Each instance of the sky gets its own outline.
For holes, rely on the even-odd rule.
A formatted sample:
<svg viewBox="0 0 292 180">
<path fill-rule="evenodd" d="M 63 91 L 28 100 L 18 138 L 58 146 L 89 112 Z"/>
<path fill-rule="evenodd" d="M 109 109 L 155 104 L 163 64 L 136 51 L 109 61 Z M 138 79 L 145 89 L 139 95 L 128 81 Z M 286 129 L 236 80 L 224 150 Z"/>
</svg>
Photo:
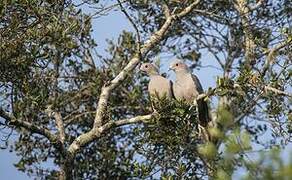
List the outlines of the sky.
<svg viewBox="0 0 292 180">
<path fill-rule="evenodd" d="M 124 30 L 133 30 L 130 24 L 121 12 L 117 11 L 112 11 L 109 15 L 98 18 L 93 21 L 93 36 L 95 40 L 98 45 L 97 50 L 100 54 L 105 54 L 105 49 L 107 44 L 105 39 L 117 39 L 118 35 Z M 13 164 L 18 162 L 20 158 L 14 152 L 10 152 L 6 149 L 7 150 L 0 150 L 0 179 L 23 180 L 27 180 L 32 179 L 22 172 L 18 171 L 13 165 Z M 199 78 L 205 90 L 209 87 L 214 87 L 216 83 L 216 76 L 220 75 L 219 71 L 213 68 L 201 68 L 203 69 L 193 71 Z M 216 66 L 214 58 L 213 59 L 209 53 L 203 53 L 202 58 L 202 66 L 210 65 L 214 65 Z M 165 73 L 169 64 L 173 59 L 168 59 L 167 56 L 160 56 L 162 66 L 161 71 Z M 175 78 L 172 72 L 169 77 L 173 80 Z M 288 151 L 286 151 L 284 156 L 288 156 Z M 53 166 L 50 163 L 49 166 Z"/>
<path fill-rule="evenodd" d="M 13 164 L 18 162 L 20 158 L 16 156 L 17 155 L 13 152 L 9 152 L 6 148 L 6 150 L 0 150 L 0 179 L 7 180 L 29 180 L 30 178 L 24 173 L 19 171 L 15 168 Z"/>
</svg>

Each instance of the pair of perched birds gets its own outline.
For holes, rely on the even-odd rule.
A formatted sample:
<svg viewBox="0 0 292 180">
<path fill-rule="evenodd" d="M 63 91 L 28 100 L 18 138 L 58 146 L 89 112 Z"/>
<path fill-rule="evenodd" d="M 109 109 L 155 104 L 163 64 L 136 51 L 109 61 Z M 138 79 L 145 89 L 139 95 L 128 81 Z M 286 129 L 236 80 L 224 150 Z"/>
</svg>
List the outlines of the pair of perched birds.
<svg viewBox="0 0 292 180">
<path fill-rule="evenodd" d="M 190 69 L 182 60 L 177 60 L 170 64 L 169 69 L 174 71 L 176 75 L 176 79 L 174 84 L 169 80 L 159 74 L 159 70 L 154 64 L 148 63 L 143 63 L 140 68 L 140 70 L 148 75 L 150 79 L 148 86 L 148 89 L 150 96 L 166 97 L 170 99 L 174 98 L 181 101 L 185 101 L 190 104 L 197 102 L 198 110 L 198 116 L 200 125 L 206 127 L 210 120 L 208 106 L 206 102 L 202 99 L 195 101 L 199 94 L 203 94 L 203 89 L 199 80 L 197 76 L 193 75 Z"/>
</svg>

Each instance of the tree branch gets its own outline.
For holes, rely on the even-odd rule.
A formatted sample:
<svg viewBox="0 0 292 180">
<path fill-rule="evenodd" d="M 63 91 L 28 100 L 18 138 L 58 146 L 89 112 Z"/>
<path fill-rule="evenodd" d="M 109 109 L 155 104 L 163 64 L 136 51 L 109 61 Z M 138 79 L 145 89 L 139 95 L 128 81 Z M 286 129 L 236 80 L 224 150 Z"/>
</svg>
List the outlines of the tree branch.
<svg viewBox="0 0 292 180">
<path fill-rule="evenodd" d="M 162 1 L 162 8 L 164 15 L 166 18 L 172 15 L 171 14 L 171 13 L 169 8 L 166 2 L 164 1 Z"/>
<path fill-rule="evenodd" d="M 254 57 L 254 50 L 256 46 L 256 44 L 254 41 L 254 39 L 252 29 L 249 18 L 250 11 L 248 6 L 247 1 L 243 0 L 236 0 L 235 7 L 236 9 L 239 13 L 241 17 L 243 26 L 243 31 L 245 35 L 245 51 L 246 65 L 249 66 L 250 66 L 250 62 L 253 61 Z"/>
<path fill-rule="evenodd" d="M 195 7 L 196 6 L 200 3 L 200 0 L 195 0 L 195 1 L 179 13 L 178 12 L 177 17 L 181 18 L 185 16 L 191 12 Z"/>
<path fill-rule="evenodd" d="M 60 112 L 54 112 L 54 116 L 56 123 L 59 135 L 60 140 L 62 143 L 63 145 L 65 142 L 65 132 L 63 120 L 61 115 Z"/>
<path fill-rule="evenodd" d="M 98 127 L 99 128 L 94 128 L 90 131 L 87 133 L 81 135 L 77 138 L 74 141 L 70 146 L 68 149 L 68 153 L 69 151 L 71 155 L 74 156 L 77 151 L 79 151 L 80 148 L 90 142 L 95 138 L 101 137 L 104 132 L 112 128 L 130 124 L 141 123 L 146 122 L 152 118 L 157 114 L 153 113 L 148 115 L 137 116 L 132 118 L 119 120 L 117 121 L 112 121 L 108 122 L 102 126 Z M 88 143 L 83 143 L 86 142 Z"/>
<path fill-rule="evenodd" d="M 14 117 L 10 115 L 2 109 L 0 107 L 0 117 L 4 118 L 5 120 L 9 122 L 9 124 L 15 125 L 17 127 L 22 127 L 30 131 L 30 132 L 39 134 L 44 136 L 52 143 L 56 143 L 58 140 L 57 136 L 53 134 L 47 129 L 43 127 L 40 127 L 30 123 L 31 122 L 23 121 L 19 120 Z"/>
<path fill-rule="evenodd" d="M 275 54 L 281 49 L 287 46 L 287 45 L 291 45 L 292 43 L 292 39 L 288 39 L 287 41 L 282 42 L 276 46 L 272 48 L 265 52 L 264 51 L 264 55 L 267 55 L 265 63 L 261 72 L 261 75 L 264 76 L 272 63 L 274 62 Z"/>
<path fill-rule="evenodd" d="M 104 129 L 105 130 L 115 127 L 119 127 L 125 125 L 139 123 L 146 123 L 146 122 L 154 117 L 155 117 L 156 113 L 151 113 L 153 114 L 145 115 L 137 116 L 132 118 L 119 120 L 117 121 L 111 121 L 102 126 Z"/>
<path fill-rule="evenodd" d="M 274 88 L 270 86 L 264 86 L 264 89 L 267 91 L 271 91 L 275 93 L 275 94 L 289 96 L 287 97 L 292 97 L 292 94 L 284 91 L 282 91 L 278 89 Z"/>
</svg>

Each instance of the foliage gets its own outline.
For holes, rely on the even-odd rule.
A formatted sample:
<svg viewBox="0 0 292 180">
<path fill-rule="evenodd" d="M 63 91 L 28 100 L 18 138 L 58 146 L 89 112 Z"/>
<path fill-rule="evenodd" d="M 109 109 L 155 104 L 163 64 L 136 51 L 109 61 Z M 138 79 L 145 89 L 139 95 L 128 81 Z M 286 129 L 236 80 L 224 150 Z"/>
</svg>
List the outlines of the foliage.
<svg viewBox="0 0 292 180">
<path fill-rule="evenodd" d="M 105 122 L 114 122 L 155 112 L 155 117 L 141 123 L 129 124 L 108 129 L 93 141 L 81 149 L 70 164 L 72 176 L 77 179 L 125 179 L 129 178 L 148 179 L 158 178 L 165 179 L 200 179 L 208 176 L 217 179 L 231 179 L 239 171 L 245 172 L 245 179 L 287 179 L 291 174 L 291 161 L 285 162 L 281 151 L 291 146 L 291 88 L 292 6 L 291 0 L 271 1 L 243 1 L 201 0 L 190 13 L 181 19 L 176 18 L 158 44 L 154 45 L 139 61 L 147 61 L 164 53 L 172 57 L 183 58 L 194 68 L 203 69 L 205 64 L 214 64 L 221 74 L 217 77 L 216 84 L 206 92 L 212 108 L 212 124 L 202 132 L 197 122 L 197 112 L 195 106 L 163 98 L 150 103 L 147 91 L 147 78 L 135 71 L 126 71 L 127 78 L 112 90 L 106 110 L 102 115 Z M 19 124 L 27 123 L 47 130 L 54 135 L 60 136 L 56 113 L 60 114 L 65 130 L 65 150 L 80 136 L 90 131 L 94 125 L 102 89 L 124 69 L 139 52 L 139 47 L 149 41 L 149 37 L 162 27 L 167 18 L 166 6 L 170 13 L 179 13 L 195 1 L 187 0 L 181 1 L 127 0 L 120 3 L 99 0 L 74 1 L 36 0 L 5 0 L 0 2 L 0 116 L 1 136 L 5 137 L 4 129 L 13 130 L 17 135 L 16 140 L 8 136 L 3 144 L 22 158 L 14 164 L 17 169 L 31 176 L 35 175 L 41 179 L 54 179 L 60 174 L 59 170 L 66 164 L 66 158 L 58 143 L 40 133 Z M 134 27 L 134 32 L 122 31 L 116 40 L 108 40 L 106 53 L 97 53 L 98 45 L 92 35 L 94 28 L 102 28 L 102 23 L 97 27 L 93 26 L 94 19 L 112 13 L 116 9 L 129 13 L 126 17 Z M 49 169 L 42 165 L 51 160 L 57 168 Z M 203 138 L 205 132 L 211 139 Z M 8 147 L 8 139 L 13 141 Z M 158 59 L 161 65 L 165 60 Z M 93 11 L 93 15 L 86 12 Z"/>
</svg>

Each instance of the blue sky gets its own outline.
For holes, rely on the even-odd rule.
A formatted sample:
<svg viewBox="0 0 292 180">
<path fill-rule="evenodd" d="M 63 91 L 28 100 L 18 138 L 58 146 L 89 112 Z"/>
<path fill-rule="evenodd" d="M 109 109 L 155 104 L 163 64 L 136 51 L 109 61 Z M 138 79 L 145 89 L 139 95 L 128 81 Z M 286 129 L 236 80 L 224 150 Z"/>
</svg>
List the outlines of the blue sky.
<svg viewBox="0 0 292 180">
<path fill-rule="evenodd" d="M 13 165 L 13 164 L 18 162 L 20 158 L 15 155 L 15 153 L 11 153 L 7 150 L 1 150 L 0 155 L 0 179 L 4 179 L 9 180 L 9 179 L 14 180 L 26 180 L 30 179 L 27 175 L 17 170 Z"/>
</svg>

